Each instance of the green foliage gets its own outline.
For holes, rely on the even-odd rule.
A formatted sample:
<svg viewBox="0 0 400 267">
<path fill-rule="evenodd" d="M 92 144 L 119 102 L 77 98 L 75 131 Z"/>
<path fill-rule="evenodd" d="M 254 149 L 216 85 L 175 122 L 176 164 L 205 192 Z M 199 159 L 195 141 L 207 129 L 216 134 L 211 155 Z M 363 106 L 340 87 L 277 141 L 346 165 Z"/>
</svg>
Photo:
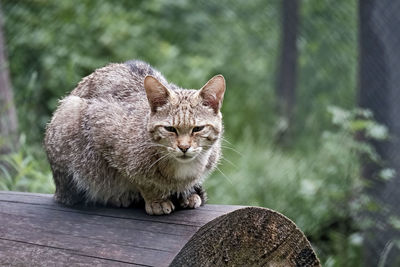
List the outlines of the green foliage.
<svg viewBox="0 0 400 267">
<path fill-rule="evenodd" d="M 21 147 L 18 151 L 11 154 L 0 156 L 0 190 L 24 191 L 46 193 L 53 193 L 55 188 L 52 179 L 52 177 L 44 152 L 36 148 L 30 147 L 26 145 L 26 140 L 24 135 L 21 135 L 20 141 Z"/>
<path fill-rule="evenodd" d="M 276 65 L 279 46 L 279 17 L 280 1 L 210 1 L 169 0 L 147 1 L 91 1 L 63 1 L 59 3 L 48 1 L 30 1 L 18 2 L 6 0 L 3 5 L 5 17 L 5 30 L 9 53 L 11 57 L 10 66 L 22 129 L 30 129 L 30 139 L 41 140 L 44 126 L 55 107 L 58 99 L 72 90 L 81 78 L 109 62 L 120 62 L 135 58 L 146 60 L 158 68 L 171 80 L 184 87 L 199 87 L 214 74 L 223 73 L 227 80 L 228 88 L 223 108 L 227 130 L 234 140 L 241 139 L 244 128 L 249 128 L 254 135 L 263 136 L 273 133 L 276 119 L 274 115 L 274 94 Z M 329 125 L 329 119 L 324 111 L 327 105 L 342 102 L 347 109 L 354 105 L 356 81 L 357 49 L 356 0 L 327 1 L 311 0 L 302 2 L 302 14 L 299 43 L 299 66 L 298 101 L 296 117 L 296 138 L 308 139 L 309 134 L 316 135 Z"/>
<path fill-rule="evenodd" d="M 10 66 L 16 101 L 19 106 L 18 113 L 22 129 L 30 129 L 31 137 L 37 141 L 41 139 L 43 129 L 59 99 L 73 89 L 81 78 L 110 62 L 121 62 L 134 58 L 146 60 L 162 71 L 168 79 L 184 87 L 199 87 L 215 74 L 223 72 L 228 82 L 228 92 L 225 99 L 224 110 L 227 114 L 236 113 L 235 117 L 227 116 L 225 122 L 231 133 L 240 136 L 239 126 L 251 117 L 254 123 L 249 125 L 253 131 L 260 131 L 261 125 L 273 121 L 273 93 L 276 52 L 278 48 L 278 5 L 275 1 L 266 5 L 259 1 L 250 3 L 238 1 L 233 5 L 228 1 L 183 1 L 121 1 L 116 4 L 112 1 L 63 1 L 59 3 L 48 1 L 28 1 L 24 2 L 4 1 L 3 10 L 5 17 L 5 33 L 8 44 L 8 51 L 11 56 Z M 263 19 L 253 17 L 255 10 Z M 260 116 L 260 111 L 269 116 Z"/>
</svg>

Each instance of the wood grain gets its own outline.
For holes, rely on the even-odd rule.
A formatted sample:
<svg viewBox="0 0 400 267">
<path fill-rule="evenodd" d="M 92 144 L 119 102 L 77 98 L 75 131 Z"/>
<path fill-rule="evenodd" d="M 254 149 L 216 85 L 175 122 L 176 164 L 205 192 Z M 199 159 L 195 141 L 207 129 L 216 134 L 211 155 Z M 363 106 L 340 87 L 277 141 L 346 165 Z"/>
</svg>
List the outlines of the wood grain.
<svg viewBox="0 0 400 267">
<path fill-rule="evenodd" d="M 302 232 L 298 229 L 294 223 L 284 216 L 276 212 L 269 209 L 253 207 L 249 207 L 234 211 L 225 215 L 221 216 L 202 227 L 188 242 L 174 259 L 171 266 L 320 266 L 319 261 L 314 252 L 310 244 Z"/>
<path fill-rule="evenodd" d="M 310 247 L 303 234 L 298 230 L 298 236 L 294 235 L 296 227 L 293 223 L 289 225 L 282 221 L 275 221 L 279 225 L 280 232 L 275 233 L 273 229 L 261 222 L 258 209 L 254 210 L 240 206 L 214 205 L 207 205 L 195 210 L 181 210 L 167 216 L 148 216 L 143 209 L 135 208 L 123 209 L 96 206 L 90 207 L 79 206 L 71 208 L 53 202 L 52 195 L 9 192 L 0 192 L 0 266 L 123 266 L 127 265 L 140 266 L 169 266 L 175 257 L 174 265 L 179 266 L 185 262 L 190 266 L 194 266 L 187 257 L 191 257 L 190 250 L 201 252 L 202 257 L 208 257 L 213 260 L 226 254 L 224 251 L 238 251 L 233 246 L 248 246 L 251 242 L 263 244 L 270 249 L 270 245 L 264 243 L 272 241 L 266 236 L 277 235 L 278 239 L 287 240 L 289 236 L 293 236 L 302 242 L 299 247 Z M 238 240 L 238 243 L 231 243 L 228 234 L 214 236 L 222 250 L 209 251 L 210 244 L 203 241 L 213 242 L 214 233 L 223 233 L 219 230 L 222 226 L 229 230 L 228 224 L 235 225 L 242 222 L 237 219 L 238 214 L 240 217 L 249 216 L 248 221 L 253 222 L 251 230 L 246 232 L 246 240 Z M 262 256 L 258 250 L 249 249 L 249 259 Z M 287 247 L 287 244 L 278 242 L 276 246 Z M 198 242 L 199 235 L 208 238 Z M 267 231 L 266 235 L 260 235 L 258 231 Z M 293 253 L 297 253 L 297 247 L 293 247 Z M 203 266 L 203 262 L 197 262 L 197 266 Z M 312 255 L 315 255 L 311 248 Z"/>
</svg>

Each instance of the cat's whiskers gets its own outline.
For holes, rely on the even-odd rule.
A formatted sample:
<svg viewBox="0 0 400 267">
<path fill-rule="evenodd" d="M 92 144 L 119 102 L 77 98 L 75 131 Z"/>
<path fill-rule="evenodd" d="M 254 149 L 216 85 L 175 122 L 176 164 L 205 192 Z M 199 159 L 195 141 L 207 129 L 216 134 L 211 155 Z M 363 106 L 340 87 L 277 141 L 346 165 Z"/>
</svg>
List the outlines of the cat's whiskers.
<svg viewBox="0 0 400 267">
<path fill-rule="evenodd" d="M 233 184 L 232 180 L 225 175 L 218 167 L 219 166 L 215 166 L 215 167 L 227 180 L 232 186 Z"/>
<path fill-rule="evenodd" d="M 149 155 L 149 157 L 153 157 L 153 156 L 161 154 L 158 150 L 157 152 L 154 153 Z"/>
<path fill-rule="evenodd" d="M 164 151 L 159 151 L 159 150 L 147 156 L 152 157 L 156 155 L 165 154 L 164 153 Z M 171 152 L 167 152 L 169 153 L 167 154 L 171 154 Z M 168 151 L 168 149 L 166 150 Z M 165 155 L 161 155 L 163 156 Z"/>
<path fill-rule="evenodd" d="M 239 151 L 231 147 L 224 145 L 221 144 L 221 148 L 228 149 L 236 153 L 241 156 L 243 156 L 243 154 Z"/>
<path fill-rule="evenodd" d="M 224 141 L 229 144 L 232 145 L 234 145 L 224 137 L 222 136 L 220 137 L 222 141 Z"/>
<path fill-rule="evenodd" d="M 220 156 L 221 160 L 223 160 L 230 164 L 237 169 L 238 169 L 238 166 L 231 161 L 226 158 L 222 155 Z M 207 150 L 204 150 L 200 152 L 199 155 L 204 155 L 206 151 Z M 210 147 L 213 145 L 205 145 L 202 147 Z"/>
<path fill-rule="evenodd" d="M 157 163 L 166 158 L 166 157 L 171 155 L 171 153 L 168 153 L 162 156 L 150 165 L 149 168 L 150 169 Z"/>
<path fill-rule="evenodd" d="M 231 150 L 241 156 L 243 156 L 243 154 L 239 151 L 231 147 L 224 145 L 221 144 L 221 146 L 220 144 L 221 148 L 223 148 Z M 211 147 L 214 145 L 203 145 L 203 147 Z"/>
<path fill-rule="evenodd" d="M 158 144 L 146 142 L 143 143 L 139 145 L 135 146 L 135 149 L 139 149 L 143 151 L 147 150 L 149 148 L 159 147 L 163 148 L 168 149 L 168 146 L 162 145 L 163 144 Z M 153 154 L 149 156 L 153 156 L 160 153 L 160 151 L 157 151 Z"/>
<path fill-rule="evenodd" d="M 226 161 L 226 162 L 230 164 L 237 169 L 238 169 L 238 166 L 236 165 L 232 162 L 223 156 L 221 156 L 221 159 Z"/>
</svg>

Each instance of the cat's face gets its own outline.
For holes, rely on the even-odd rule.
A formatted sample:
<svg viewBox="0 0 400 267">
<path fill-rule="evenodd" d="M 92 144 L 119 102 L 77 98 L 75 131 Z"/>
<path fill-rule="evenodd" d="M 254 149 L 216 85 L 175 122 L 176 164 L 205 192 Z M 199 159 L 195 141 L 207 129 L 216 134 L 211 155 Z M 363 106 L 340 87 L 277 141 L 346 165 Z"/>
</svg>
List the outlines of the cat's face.
<svg viewBox="0 0 400 267">
<path fill-rule="evenodd" d="M 149 76 L 145 78 L 145 86 L 147 95 L 151 109 L 150 119 L 148 125 L 148 129 L 152 137 L 152 141 L 157 148 L 162 151 L 165 158 L 172 158 L 179 162 L 183 163 L 190 162 L 200 156 L 206 154 L 212 146 L 220 137 L 222 129 L 222 117 L 220 111 L 221 106 L 225 89 L 225 79 L 220 75 L 213 77 L 201 90 L 170 90 L 153 77 Z"/>
</svg>

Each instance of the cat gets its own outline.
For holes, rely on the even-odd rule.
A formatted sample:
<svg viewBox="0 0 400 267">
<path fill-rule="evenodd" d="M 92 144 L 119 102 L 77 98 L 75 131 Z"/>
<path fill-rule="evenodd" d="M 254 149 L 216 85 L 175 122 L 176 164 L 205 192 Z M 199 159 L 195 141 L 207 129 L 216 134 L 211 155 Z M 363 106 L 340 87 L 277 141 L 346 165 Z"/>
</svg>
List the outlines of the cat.
<svg viewBox="0 0 400 267">
<path fill-rule="evenodd" d="M 183 89 L 169 82 L 155 69 L 143 61 L 134 60 L 123 63 L 113 63 L 97 70 L 83 79 L 71 93 L 60 101 L 59 105 L 46 129 L 44 145 L 52 171 L 56 189 L 54 196 L 55 200 L 66 205 L 73 205 L 79 203 L 98 203 L 120 207 L 126 207 L 144 200 L 146 212 L 151 215 L 170 214 L 177 206 L 183 208 L 197 208 L 205 203 L 205 193 L 201 185 L 203 181 L 216 167 L 221 156 L 221 141 L 223 132 L 222 115 L 220 111 L 225 91 L 225 78 L 221 75 L 214 76 L 199 90 Z"/>
</svg>

